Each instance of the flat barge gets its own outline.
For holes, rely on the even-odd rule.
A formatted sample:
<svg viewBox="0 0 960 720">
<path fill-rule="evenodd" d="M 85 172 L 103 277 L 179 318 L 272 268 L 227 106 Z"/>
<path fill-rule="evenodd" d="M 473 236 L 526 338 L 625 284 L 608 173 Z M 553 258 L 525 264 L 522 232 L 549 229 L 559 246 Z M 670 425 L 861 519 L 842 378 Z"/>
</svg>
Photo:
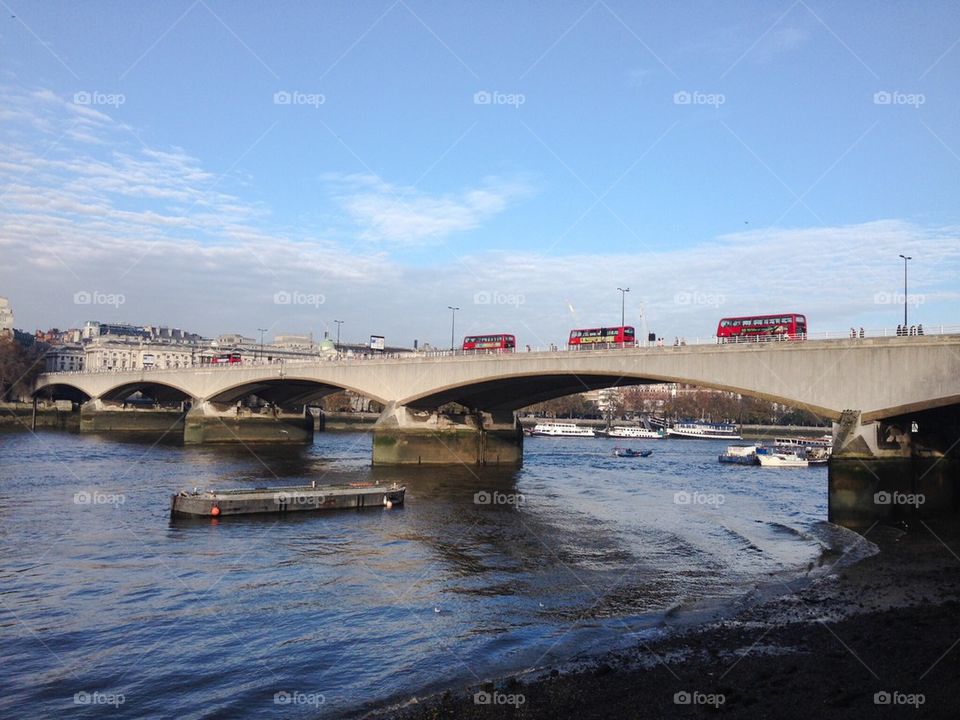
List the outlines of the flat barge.
<svg viewBox="0 0 960 720">
<path fill-rule="evenodd" d="M 293 512 L 356 508 L 393 507 L 404 503 L 405 487 L 398 484 L 386 485 L 358 484 L 346 486 L 291 486 L 287 487 L 220 490 L 182 491 L 171 496 L 171 515 L 214 517 L 237 515 Z"/>
</svg>

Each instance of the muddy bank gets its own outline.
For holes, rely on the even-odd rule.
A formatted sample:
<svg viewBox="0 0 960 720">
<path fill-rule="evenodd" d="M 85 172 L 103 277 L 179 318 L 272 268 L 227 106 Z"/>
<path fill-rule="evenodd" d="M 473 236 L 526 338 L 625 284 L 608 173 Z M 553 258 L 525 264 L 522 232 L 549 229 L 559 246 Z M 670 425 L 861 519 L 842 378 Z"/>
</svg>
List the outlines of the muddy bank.
<svg viewBox="0 0 960 720">
<path fill-rule="evenodd" d="M 827 571 L 812 581 L 782 587 L 782 593 L 748 604 L 731 618 L 598 658 L 579 670 L 548 668 L 427 698 L 413 699 L 392 708 L 374 711 L 369 717 L 400 719 L 520 717 L 527 718 L 575 717 L 579 720 L 618 718 L 698 717 L 714 714 L 741 718 L 882 717 L 956 718 L 960 684 L 960 531 L 944 524 L 922 523 L 904 530 L 877 526 L 864 534 L 881 552 L 848 567 L 838 557 L 823 560 Z"/>
</svg>

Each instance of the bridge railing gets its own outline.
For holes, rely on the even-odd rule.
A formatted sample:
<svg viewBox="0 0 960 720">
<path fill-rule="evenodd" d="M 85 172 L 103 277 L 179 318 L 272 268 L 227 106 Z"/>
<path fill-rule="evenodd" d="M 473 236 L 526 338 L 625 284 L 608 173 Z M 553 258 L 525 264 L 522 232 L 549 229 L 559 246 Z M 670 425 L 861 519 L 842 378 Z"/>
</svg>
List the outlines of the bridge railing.
<svg viewBox="0 0 960 720">
<path fill-rule="evenodd" d="M 654 342 L 640 341 L 633 343 L 596 343 L 587 345 L 571 346 L 564 345 L 530 346 L 507 350 L 440 350 L 361 354 L 341 353 L 298 359 L 267 360 L 263 359 L 245 359 L 240 363 L 211 364 L 205 365 L 200 364 L 171 367 L 152 366 L 136 368 L 99 368 L 87 370 L 59 371 L 48 371 L 45 375 L 68 376 L 81 374 L 134 372 L 147 373 L 176 372 L 189 369 L 222 372 L 238 371 L 255 367 L 269 366 L 281 368 L 309 365 L 326 362 L 373 362 L 387 360 L 409 358 L 468 356 L 488 356 L 494 354 L 505 354 L 587 352 L 626 348 L 659 348 L 711 345 L 754 345 L 758 343 L 809 342 L 828 340 L 863 339 L 898 336 L 896 327 L 864 330 L 851 328 L 847 331 L 828 331 L 803 335 L 746 336 L 723 338 L 711 337 L 697 337 L 690 339 L 678 336 L 671 342 L 660 340 Z M 960 334 L 960 325 L 941 325 L 922 328 L 922 332 L 907 335 L 913 337 Z"/>
</svg>

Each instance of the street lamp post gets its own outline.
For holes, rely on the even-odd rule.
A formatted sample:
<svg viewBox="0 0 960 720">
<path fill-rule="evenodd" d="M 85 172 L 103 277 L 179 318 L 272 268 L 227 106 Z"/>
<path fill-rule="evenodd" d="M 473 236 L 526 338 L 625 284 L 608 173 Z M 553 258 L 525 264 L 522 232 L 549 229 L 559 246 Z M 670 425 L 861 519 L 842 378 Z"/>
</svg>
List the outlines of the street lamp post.
<svg viewBox="0 0 960 720">
<path fill-rule="evenodd" d="M 267 330 L 268 329 L 258 328 L 258 332 L 260 333 L 260 361 L 262 362 L 263 358 L 264 346 L 264 335 Z"/>
<path fill-rule="evenodd" d="M 904 259 L 904 327 L 903 325 L 904 334 L 907 334 L 908 323 L 907 296 L 907 262 L 913 258 L 910 256 L 906 256 L 902 254 L 898 256 Z"/>
<path fill-rule="evenodd" d="M 451 328 L 451 351 L 454 351 L 455 347 L 455 313 L 461 308 L 452 306 L 447 307 L 452 311 Z"/>
<path fill-rule="evenodd" d="M 340 336 L 340 327 L 344 321 L 340 320 L 333 320 L 337 326 L 336 343 L 335 348 L 339 354 Z"/>
<path fill-rule="evenodd" d="M 619 288 L 618 286 L 617 290 L 621 292 L 621 329 L 624 325 L 625 321 L 625 294 L 630 291 L 630 288 Z"/>
</svg>

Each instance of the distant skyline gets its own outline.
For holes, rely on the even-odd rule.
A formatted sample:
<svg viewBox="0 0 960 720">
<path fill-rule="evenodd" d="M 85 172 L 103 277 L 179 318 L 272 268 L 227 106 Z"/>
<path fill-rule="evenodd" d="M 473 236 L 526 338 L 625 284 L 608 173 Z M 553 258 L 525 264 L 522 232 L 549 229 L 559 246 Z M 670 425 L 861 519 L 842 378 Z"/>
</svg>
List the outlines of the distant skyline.
<svg viewBox="0 0 960 720">
<path fill-rule="evenodd" d="M 0 295 L 9 297 L 19 329 L 80 327 L 87 320 L 169 325 L 204 334 L 335 333 L 340 319 L 344 343 L 384 334 L 389 345 L 450 344 L 450 305 L 458 306 L 457 334 L 512 331 L 522 346 L 565 342 L 569 328 L 620 323 L 620 287 L 627 287 L 626 321 L 666 337 L 709 337 L 723 315 L 794 311 L 807 314 L 811 331 L 895 327 L 902 319 L 903 254 L 909 255 L 911 322 L 960 325 L 960 124 L 955 80 L 960 74 L 960 8 L 949 2 L 896 6 L 825 2 L 674 3 L 662 8 L 611 1 L 494 5 L 401 1 L 323 6 L 253 5 L 199 0 L 151 5 L 5 2 L 0 35 Z"/>
</svg>

